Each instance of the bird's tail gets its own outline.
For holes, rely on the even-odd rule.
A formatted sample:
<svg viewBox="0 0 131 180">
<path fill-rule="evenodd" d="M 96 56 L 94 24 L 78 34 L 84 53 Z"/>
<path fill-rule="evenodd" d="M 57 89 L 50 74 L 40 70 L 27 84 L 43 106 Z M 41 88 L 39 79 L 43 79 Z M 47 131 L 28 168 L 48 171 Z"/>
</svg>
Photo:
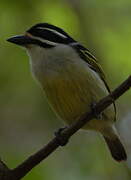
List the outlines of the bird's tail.
<svg viewBox="0 0 131 180">
<path fill-rule="evenodd" d="M 116 134 L 115 133 L 113 137 L 108 137 L 104 136 L 104 138 L 107 144 L 112 156 L 115 160 L 121 162 L 119 161 L 123 161 L 127 159 L 127 157 L 124 147 Z"/>
</svg>

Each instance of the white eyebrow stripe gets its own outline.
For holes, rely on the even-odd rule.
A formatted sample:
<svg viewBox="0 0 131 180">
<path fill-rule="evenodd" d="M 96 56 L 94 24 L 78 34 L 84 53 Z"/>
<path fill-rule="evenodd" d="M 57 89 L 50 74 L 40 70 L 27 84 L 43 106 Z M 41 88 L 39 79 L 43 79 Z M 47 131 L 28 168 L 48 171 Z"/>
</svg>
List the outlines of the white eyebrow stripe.
<svg viewBox="0 0 131 180">
<path fill-rule="evenodd" d="M 55 33 L 56 34 L 64 38 L 66 38 L 68 37 L 59 32 L 55 30 L 49 28 L 43 27 L 36 27 L 39 29 L 45 30 L 43 29 L 48 30 Z"/>
</svg>

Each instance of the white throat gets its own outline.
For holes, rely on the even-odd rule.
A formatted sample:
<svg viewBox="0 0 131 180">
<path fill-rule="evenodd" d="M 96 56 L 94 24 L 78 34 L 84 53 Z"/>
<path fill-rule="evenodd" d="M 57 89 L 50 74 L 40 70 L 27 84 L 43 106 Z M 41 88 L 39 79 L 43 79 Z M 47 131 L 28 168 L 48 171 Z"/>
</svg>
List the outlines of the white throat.
<svg viewBox="0 0 131 180">
<path fill-rule="evenodd" d="M 42 47 L 34 45 L 31 45 L 28 49 L 27 47 L 27 52 L 30 58 L 30 63 L 32 72 L 39 81 L 40 81 L 41 78 L 45 76 L 48 76 L 60 73 L 68 66 L 73 62 L 74 63 L 80 63 L 81 60 L 73 48 L 69 46 L 60 44 L 62 45 L 57 45 L 57 46 L 52 48 L 46 49 Z"/>
</svg>

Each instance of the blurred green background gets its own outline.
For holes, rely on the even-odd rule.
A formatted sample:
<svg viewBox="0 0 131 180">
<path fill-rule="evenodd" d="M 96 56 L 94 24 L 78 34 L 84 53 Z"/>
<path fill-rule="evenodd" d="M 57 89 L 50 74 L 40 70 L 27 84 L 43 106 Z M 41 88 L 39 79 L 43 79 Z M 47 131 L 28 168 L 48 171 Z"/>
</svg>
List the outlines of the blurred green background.
<svg viewBox="0 0 131 180">
<path fill-rule="evenodd" d="M 131 72 L 131 0 L 112 0 L 108 1 L 104 0 L 36 0 L 38 1 L 24 0 L 20 1 L 14 0 L 1 0 L 0 3 L 0 156 L 9 166 L 13 168 L 27 157 L 38 150 L 52 138 L 54 131 L 64 125 L 57 118 L 50 108 L 45 97 L 41 89 L 33 79 L 30 72 L 28 58 L 25 52 L 20 48 L 5 41 L 10 36 L 23 33 L 27 29 L 36 23 L 43 22 L 48 22 L 63 28 L 75 38 L 89 48 L 99 60 L 103 67 L 110 85 L 113 89 L 129 76 Z M 128 153 L 128 159 L 126 163 L 116 163 L 111 157 L 103 140 L 100 135 L 94 132 L 85 132 L 81 131 L 72 137 L 69 144 L 65 148 L 60 148 L 27 175 L 23 180 L 56 180 L 60 179 L 65 180 L 130 180 L 131 178 L 131 94 L 129 91 L 117 101 L 118 116 L 118 120 L 116 125 Z"/>
</svg>

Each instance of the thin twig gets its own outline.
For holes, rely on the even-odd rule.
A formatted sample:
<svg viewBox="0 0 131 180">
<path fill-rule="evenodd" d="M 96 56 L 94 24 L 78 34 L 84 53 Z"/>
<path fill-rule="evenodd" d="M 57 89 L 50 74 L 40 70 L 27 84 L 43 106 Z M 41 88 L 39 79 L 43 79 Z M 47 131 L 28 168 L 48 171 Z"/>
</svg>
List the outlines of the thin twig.
<svg viewBox="0 0 131 180">
<path fill-rule="evenodd" d="M 131 86 L 131 76 L 129 76 L 123 83 L 107 96 L 99 101 L 91 111 L 83 115 L 83 117 L 76 122 L 71 125 L 62 131 L 62 132 L 59 136 L 60 139 L 68 140 L 69 138 L 81 128 L 89 121 L 95 117 L 97 112 L 97 114 L 99 114 L 104 110 L 128 90 Z M 0 176 L 0 180 L 19 180 L 21 179 L 33 168 L 46 158 L 60 146 L 59 140 L 58 137 L 54 137 L 51 141 L 40 150 L 33 155 L 28 158 L 14 169 L 10 170 L 7 168 L 5 164 L 4 164 L 6 171 L 5 171 L 0 168 L 0 172 L 2 171 L 5 175 L 4 178 L 1 179 L 1 173 Z M 95 110 L 95 114 L 94 112 Z"/>
</svg>

